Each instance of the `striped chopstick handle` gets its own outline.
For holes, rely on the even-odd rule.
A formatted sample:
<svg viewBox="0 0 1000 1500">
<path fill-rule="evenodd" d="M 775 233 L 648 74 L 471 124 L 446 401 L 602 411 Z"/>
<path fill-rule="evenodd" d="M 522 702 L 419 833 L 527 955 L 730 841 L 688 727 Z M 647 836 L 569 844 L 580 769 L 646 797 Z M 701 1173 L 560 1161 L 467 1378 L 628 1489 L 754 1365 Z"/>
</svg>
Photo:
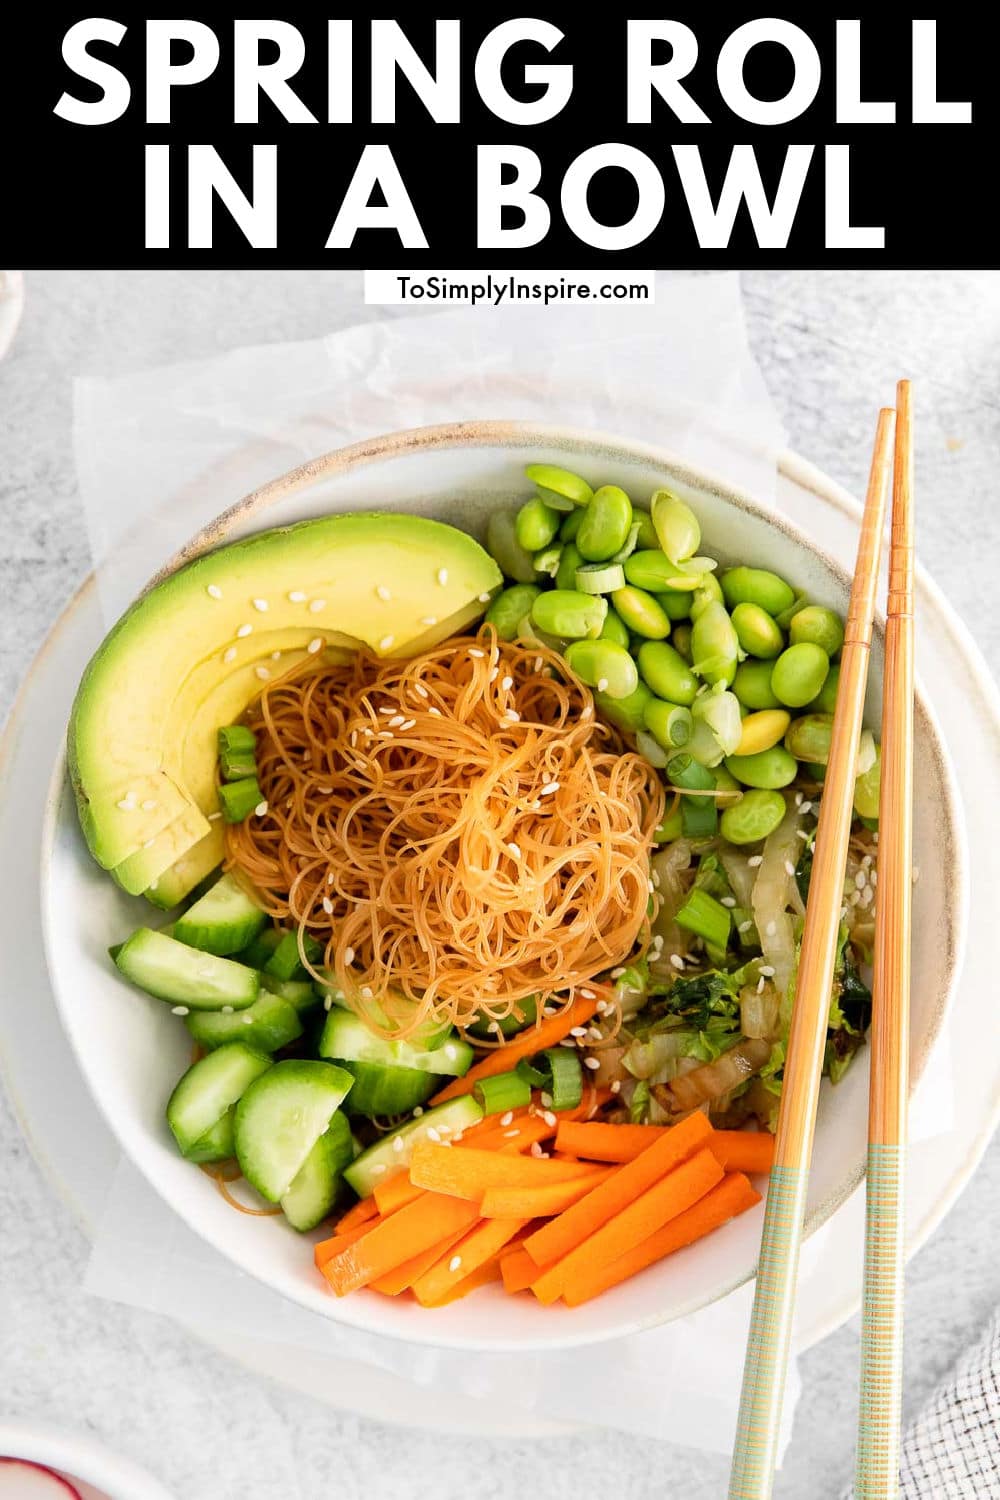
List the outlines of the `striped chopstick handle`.
<svg viewBox="0 0 1000 1500">
<path fill-rule="evenodd" d="M 898 1493 L 902 1380 L 902 1345 L 904 1238 L 903 1217 L 904 1147 L 873 1143 L 868 1147 L 866 1244 L 861 1359 L 860 1406 L 855 1481 L 855 1500 L 889 1500 Z"/>
<path fill-rule="evenodd" d="M 775 1165 L 771 1171 L 742 1390 L 728 1500 L 764 1500 L 770 1495 L 775 1467 L 793 1314 L 802 1228 L 809 1174 L 802 1168 Z"/>
</svg>

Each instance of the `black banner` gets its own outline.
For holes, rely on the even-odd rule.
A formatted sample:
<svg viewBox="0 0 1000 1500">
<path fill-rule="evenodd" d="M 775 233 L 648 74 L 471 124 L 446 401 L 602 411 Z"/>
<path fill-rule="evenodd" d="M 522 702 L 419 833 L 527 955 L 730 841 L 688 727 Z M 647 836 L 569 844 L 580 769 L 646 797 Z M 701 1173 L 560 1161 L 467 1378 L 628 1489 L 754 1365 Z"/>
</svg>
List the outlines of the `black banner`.
<svg viewBox="0 0 1000 1500">
<path fill-rule="evenodd" d="M 401 21 L 284 12 L 282 19 L 205 11 L 181 19 L 114 5 L 100 15 L 39 7 L 20 16 L 17 43 L 6 43 L 6 86 L 0 94 L 7 186 L 0 238 L 2 263 L 27 266 L 521 267 L 694 266 L 980 267 L 997 265 L 993 204 L 997 127 L 995 53 L 978 23 L 965 18 L 901 19 L 884 6 L 851 20 L 816 15 L 780 18 L 706 8 L 660 19 L 586 8 L 514 18 L 477 11 L 459 20 L 405 10 Z"/>
</svg>

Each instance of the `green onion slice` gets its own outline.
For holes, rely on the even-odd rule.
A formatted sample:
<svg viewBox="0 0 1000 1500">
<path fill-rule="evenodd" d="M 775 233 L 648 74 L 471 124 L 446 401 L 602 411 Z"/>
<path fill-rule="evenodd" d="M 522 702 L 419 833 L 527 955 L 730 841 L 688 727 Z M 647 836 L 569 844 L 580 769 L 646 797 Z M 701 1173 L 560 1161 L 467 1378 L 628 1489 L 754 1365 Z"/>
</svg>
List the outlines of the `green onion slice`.
<svg viewBox="0 0 1000 1500">
<path fill-rule="evenodd" d="M 220 806 L 225 821 L 232 823 L 242 822 L 265 800 L 255 776 L 250 776 L 221 785 L 218 790 Z"/>
<path fill-rule="evenodd" d="M 583 1071 L 580 1057 L 576 1049 L 557 1047 L 540 1052 L 531 1059 L 520 1059 L 516 1069 L 524 1079 L 547 1094 L 552 1100 L 550 1107 L 553 1111 L 572 1109 L 581 1104 L 583 1089 Z"/>
<path fill-rule="evenodd" d="M 527 1107 L 531 1098 L 531 1083 L 516 1069 L 505 1073 L 484 1078 L 476 1083 L 473 1090 L 474 1097 L 482 1106 L 485 1114 L 502 1114 L 508 1111 Z"/>
</svg>

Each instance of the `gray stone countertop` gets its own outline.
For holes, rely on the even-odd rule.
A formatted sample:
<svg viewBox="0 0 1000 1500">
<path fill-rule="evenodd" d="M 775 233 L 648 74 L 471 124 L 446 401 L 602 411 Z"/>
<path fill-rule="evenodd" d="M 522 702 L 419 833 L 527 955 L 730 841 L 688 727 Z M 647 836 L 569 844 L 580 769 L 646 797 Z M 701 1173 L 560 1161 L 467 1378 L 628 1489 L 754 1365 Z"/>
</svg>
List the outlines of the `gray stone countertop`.
<svg viewBox="0 0 1000 1500">
<path fill-rule="evenodd" d="M 443 1499 L 511 1500 L 530 1493 L 567 1500 L 587 1490 L 642 1500 L 668 1494 L 699 1500 L 724 1495 L 727 1469 L 724 1459 L 594 1429 L 573 1438 L 498 1444 L 409 1432 L 340 1413 L 248 1374 L 161 1317 L 85 1297 L 78 1289 L 88 1247 L 80 1229 L 43 1179 L 0 1093 L 1 1414 L 81 1426 L 148 1467 L 183 1500 L 316 1500 L 333 1492 L 351 1500 L 395 1500 L 435 1493 Z M 743 278 L 750 338 L 795 448 L 857 494 L 863 490 L 874 413 L 902 372 L 919 381 L 920 556 L 994 663 L 1000 651 L 1000 614 L 995 605 L 1000 523 L 996 494 L 1000 463 L 1000 274 L 908 273 L 761 272 Z M 90 564 L 76 492 L 70 434 L 72 375 L 111 374 L 216 353 L 241 344 L 308 338 L 380 313 L 363 307 L 357 273 L 210 272 L 29 273 L 24 321 L 0 375 L 0 707 L 5 713 L 36 648 Z M 914 1412 L 1000 1301 L 1000 1150 L 994 1145 L 945 1221 L 911 1264 L 907 1289 L 907 1409 Z M 789 1454 L 775 1490 L 779 1500 L 822 1500 L 839 1495 L 852 1467 L 859 1333 L 854 1319 L 803 1357 L 804 1388 Z"/>
</svg>

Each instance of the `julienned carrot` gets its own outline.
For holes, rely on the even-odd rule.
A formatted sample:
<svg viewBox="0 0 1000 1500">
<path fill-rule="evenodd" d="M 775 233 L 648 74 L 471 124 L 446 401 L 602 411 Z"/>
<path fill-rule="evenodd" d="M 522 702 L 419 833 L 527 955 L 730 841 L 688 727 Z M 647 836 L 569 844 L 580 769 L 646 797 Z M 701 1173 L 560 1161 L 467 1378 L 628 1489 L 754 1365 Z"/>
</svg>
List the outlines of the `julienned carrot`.
<svg viewBox="0 0 1000 1500">
<path fill-rule="evenodd" d="M 479 1210 L 484 1218 L 548 1218 L 563 1212 L 588 1193 L 614 1169 L 594 1164 L 589 1167 L 582 1167 L 582 1175 L 566 1182 L 541 1187 L 517 1189 L 493 1188 L 485 1193 Z"/>
<path fill-rule="evenodd" d="M 413 1183 L 437 1193 L 480 1202 L 485 1192 L 494 1187 L 518 1188 L 540 1186 L 566 1181 L 580 1174 L 579 1163 L 559 1162 L 550 1159 L 474 1149 L 456 1149 L 422 1140 L 414 1147 L 410 1164 L 410 1178 Z"/>
<path fill-rule="evenodd" d="M 338 1296 L 342 1296 L 386 1275 L 391 1270 L 429 1248 L 452 1231 L 471 1225 L 478 1217 L 478 1206 L 463 1199 L 428 1192 L 378 1224 L 338 1254 L 333 1255 L 322 1268 L 323 1273 Z"/>
<path fill-rule="evenodd" d="M 502 1247 L 522 1229 L 527 1219 L 493 1219 L 478 1224 L 453 1246 L 443 1253 L 434 1265 L 412 1283 L 412 1291 L 422 1306 L 435 1306 L 446 1300 L 455 1287 L 485 1263 L 494 1258 Z"/>
<path fill-rule="evenodd" d="M 380 1214 L 385 1217 L 412 1202 L 420 1195 L 422 1189 L 411 1183 L 407 1170 L 403 1169 L 377 1184 L 372 1196 Z"/>
<path fill-rule="evenodd" d="M 578 1306 L 634 1275 L 666 1256 L 708 1234 L 760 1201 L 760 1196 L 742 1173 L 731 1173 L 694 1204 L 609 1265 L 581 1270 L 563 1289 L 563 1300 L 569 1306 Z"/>
<path fill-rule="evenodd" d="M 409 1289 L 415 1280 L 436 1263 L 441 1256 L 462 1238 L 467 1231 L 465 1226 L 452 1232 L 426 1250 L 399 1265 L 385 1275 L 369 1283 L 370 1289 L 389 1296 L 396 1296 Z"/>
<path fill-rule="evenodd" d="M 334 1236 L 316 1244 L 314 1248 L 314 1258 L 317 1268 L 322 1270 L 326 1262 L 369 1232 L 379 1220 L 376 1214 L 366 1221 L 342 1233 L 335 1233 Z"/>
<path fill-rule="evenodd" d="M 596 1012 L 597 998 L 589 999 L 577 996 L 568 1007 L 557 1015 L 543 1020 L 540 1025 L 529 1028 L 495 1049 L 473 1067 L 461 1078 L 456 1079 L 432 1099 L 431 1103 L 435 1105 L 471 1091 L 478 1080 L 512 1070 L 521 1058 L 530 1056 L 554 1045 L 567 1036 L 573 1027 L 585 1025 Z"/>
<path fill-rule="evenodd" d="M 750 1174 L 768 1174 L 772 1168 L 774 1155 L 774 1136 L 768 1131 L 751 1132 L 739 1130 L 715 1131 L 710 1147 L 725 1170 Z"/>
<path fill-rule="evenodd" d="M 355 1203 L 337 1222 L 334 1228 L 334 1235 L 340 1235 L 345 1234 L 376 1216 L 378 1212 L 375 1202 L 370 1198 L 364 1198 Z"/>
<path fill-rule="evenodd" d="M 526 1249 L 539 1266 L 544 1266 L 565 1256 L 701 1146 L 707 1145 L 713 1129 L 702 1113 L 696 1112 L 668 1131 L 632 1161 L 622 1166 L 577 1203 L 526 1239 Z"/>
<path fill-rule="evenodd" d="M 599 1122 L 560 1122 L 556 1138 L 556 1150 L 566 1150 L 593 1161 L 624 1163 L 632 1160 L 664 1135 L 669 1127 L 642 1125 L 614 1124 Z"/>
<path fill-rule="evenodd" d="M 501 1274 L 505 1290 L 511 1294 L 528 1289 L 543 1273 L 525 1249 L 521 1248 L 500 1259 Z"/>
<path fill-rule="evenodd" d="M 611 1264 L 702 1198 L 723 1179 L 723 1172 L 711 1150 L 704 1149 L 697 1152 L 633 1201 L 567 1255 L 554 1263 L 532 1285 L 533 1294 L 544 1304 L 554 1302 L 583 1274 Z"/>
<path fill-rule="evenodd" d="M 528 1150 L 534 1142 L 542 1142 L 554 1136 L 557 1128 L 548 1124 L 540 1114 L 513 1120 L 508 1127 L 499 1127 L 474 1139 L 467 1147 L 465 1142 L 461 1143 L 460 1149 L 490 1150 L 518 1154 Z"/>
</svg>

